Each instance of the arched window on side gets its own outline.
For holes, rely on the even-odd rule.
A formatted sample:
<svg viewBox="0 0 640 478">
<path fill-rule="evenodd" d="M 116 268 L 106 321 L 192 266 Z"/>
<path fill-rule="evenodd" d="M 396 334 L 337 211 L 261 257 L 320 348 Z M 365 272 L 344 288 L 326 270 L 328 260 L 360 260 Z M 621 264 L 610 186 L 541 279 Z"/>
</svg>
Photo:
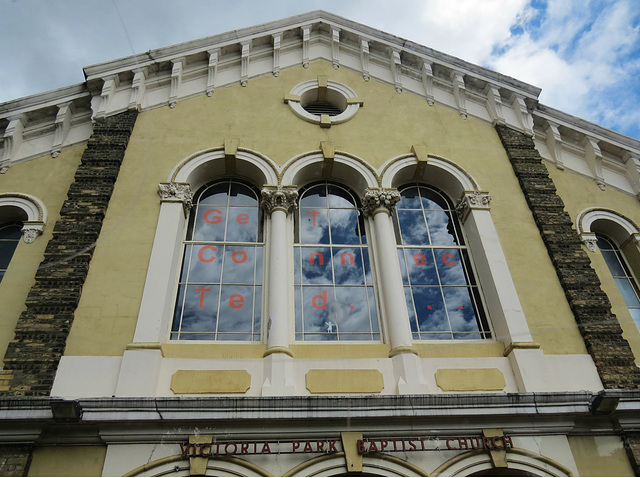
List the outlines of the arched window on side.
<svg viewBox="0 0 640 478">
<path fill-rule="evenodd" d="M 296 238 L 294 248 L 295 335 L 297 340 L 308 341 L 335 341 L 356 340 L 377 341 L 381 338 L 364 223 L 359 201 L 350 189 L 336 184 L 321 182 L 300 190 L 300 205 L 296 219 Z"/>
<path fill-rule="evenodd" d="M 616 243 L 612 240 L 601 234 L 596 233 L 596 237 L 598 246 L 627 306 L 631 316 L 638 329 L 640 329 L 640 291 L 637 280 L 634 276 L 625 258 Z"/>
<path fill-rule="evenodd" d="M 22 223 L 14 222 L 12 223 L 7 223 L 0 225 L 0 282 L 1 282 L 7 270 L 19 241 L 22 236 Z"/>
<path fill-rule="evenodd" d="M 261 341 L 261 322 L 263 259 L 263 225 L 262 212 L 259 206 L 259 192 L 250 185 L 234 180 L 224 180 L 205 186 L 195 195 L 184 246 L 183 261 L 171 334 L 172 340 L 214 340 Z"/>
<path fill-rule="evenodd" d="M 455 210 L 447 197 L 437 189 L 419 184 L 410 184 L 398 188 L 402 198 L 397 205 L 394 217 L 398 246 L 398 253 L 413 336 L 414 340 L 477 339 L 491 338 L 491 334 L 480 296 L 479 288 L 473 273 L 469 255 Z"/>
</svg>

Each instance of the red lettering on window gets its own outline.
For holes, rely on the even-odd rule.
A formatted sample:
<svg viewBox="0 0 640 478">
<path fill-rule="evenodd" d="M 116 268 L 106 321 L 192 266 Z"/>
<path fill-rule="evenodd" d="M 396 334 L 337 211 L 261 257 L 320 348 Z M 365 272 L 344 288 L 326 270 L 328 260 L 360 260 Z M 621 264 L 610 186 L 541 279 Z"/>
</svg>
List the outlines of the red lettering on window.
<svg viewBox="0 0 640 478">
<path fill-rule="evenodd" d="M 327 301 L 327 291 L 323 291 L 321 295 L 317 295 L 312 298 L 312 306 L 317 309 L 326 309 Z M 320 303 L 318 303 L 318 298 L 320 301 Z"/>
<path fill-rule="evenodd" d="M 244 298 L 242 295 L 238 294 L 233 294 L 229 299 L 229 304 L 231 308 L 237 309 L 242 308 L 244 304 Z"/>
<path fill-rule="evenodd" d="M 198 258 L 201 262 L 208 263 L 213 262 L 216 258 L 217 257 L 213 255 L 207 259 L 207 258 L 204 257 L 204 251 L 206 250 L 210 250 L 214 252 L 218 249 L 214 246 L 204 246 L 199 249 L 198 254 Z"/>
<path fill-rule="evenodd" d="M 442 257 L 442 259 L 445 265 L 449 266 L 453 266 L 457 264 L 457 261 L 453 260 L 455 259 L 455 256 L 452 254 L 444 254 Z M 450 258 L 452 261 L 450 262 L 446 259 Z"/>
<path fill-rule="evenodd" d="M 318 259 L 319 265 L 324 265 L 324 258 L 322 253 L 310 253 L 310 263 L 311 265 L 315 265 L 314 262 L 314 258 L 317 257 Z"/>
<path fill-rule="evenodd" d="M 250 216 L 247 214 L 239 214 L 236 219 L 239 224 L 248 224 L 250 219 Z"/>
<path fill-rule="evenodd" d="M 214 209 L 210 209 L 205 212 L 203 216 L 203 220 L 207 223 L 212 224 L 217 224 L 221 223 L 222 218 L 221 214 L 222 214 L 220 210 Z M 217 215 L 214 215 L 213 218 L 209 218 L 210 213 L 217 213 Z"/>
<path fill-rule="evenodd" d="M 350 264 L 348 264 L 354 266 L 354 255 L 351 253 L 341 253 L 340 256 L 341 261 L 341 265 L 346 265 L 345 262 L 345 257 L 349 259 Z"/>
<path fill-rule="evenodd" d="M 322 214 L 318 211 L 314 211 L 316 210 L 307 212 L 307 214 L 311 214 L 313 218 L 313 226 L 317 226 L 316 220 L 316 216 L 319 214 Z"/>
<path fill-rule="evenodd" d="M 421 253 L 415 253 L 413 257 L 414 263 L 419 266 L 423 266 L 427 265 L 427 259 L 425 255 Z"/>
<path fill-rule="evenodd" d="M 203 286 L 195 290 L 196 292 L 200 292 L 200 295 L 199 308 L 203 308 L 204 295 L 206 291 L 207 292 L 211 291 L 211 289 Z"/>
<path fill-rule="evenodd" d="M 243 251 L 235 251 L 232 255 L 232 261 L 235 263 L 242 263 L 246 261 L 247 259 L 247 254 Z"/>
</svg>

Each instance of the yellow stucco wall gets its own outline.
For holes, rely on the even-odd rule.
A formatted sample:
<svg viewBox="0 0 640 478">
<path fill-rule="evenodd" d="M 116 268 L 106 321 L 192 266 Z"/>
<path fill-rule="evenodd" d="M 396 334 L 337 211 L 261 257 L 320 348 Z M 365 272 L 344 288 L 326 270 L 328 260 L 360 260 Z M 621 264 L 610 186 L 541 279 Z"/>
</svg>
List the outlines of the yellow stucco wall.
<svg viewBox="0 0 640 478">
<path fill-rule="evenodd" d="M 203 95 L 179 102 L 174 110 L 166 107 L 144 112 L 139 115 L 109 207 L 65 352 L 69 355 L 120 355 L 133 336 L 160 205 L 157 190 L 158 183 L 166 181 L 171 169 L 182 160 L 198 151 L 223 145 L 225 138 L 240 138 L 240 146 L 260 152 L 281 165 L 294 156 L 319 148 L 320 141 L 332 141 L 337 149 L 365 159 L 376 169 L 389 159 L 409 153 L 412 145 L 451 160 L 469 172 L 492 197 L 492 215 L 533 335 L 546 353 L 585 353 L 585 349 L 538 232 L 497 134 L 490 124 L 470 118 L 463 120 L 457 111 L 438 105 L 429 107 L 424 99 L 408 93 L 398 94 L 393 87 L 373 80 L 365 82 L 360 75 L 345 69 L 334 70 L 329 62 L 316 61 L 308 69 L 298 68 L 282 71 L 279 77 L 267 76 L 250 81 L 247 87 L 233 86 L 217 90 L 210 98 Z M 352 87 L 365 105 L 353 119 L 344 124 L 325 129 L 297 118 L 282 99 L 297 84 L 321 74 Z"/>
<path fill-rule="evenodd" d="M 0 188 L 3 193 L 11 192 L 28 194 L 39 199 L 47 210 L 47 220 L 43 233 L 30 245 L 20 239 L 6 274 L 0 284 L 0 357 L 4 356 L 9 341 L 13 339 L 15 326 L 20 315 L 25 308 L 25 300 L 35 281 L 35 276 L 38 266 L 43 259 L 46 246 L 51 237 L 55 223 L 59 218 L 59 213 L 86 145 L 78 145 L 74 147 L 62 150 L 56 159 L 46 156 L 15 164 L 10 167 L 6 173 L 0 175 Z"/>
<path fill-rule="evenodd" d="M 608 187 L 603 191 L 598 187 L 594 180 L 574 173 L 559 170 L 551 165 L 547 166 L 557 188 L 565 203 L 565 208 L 570 215 L 575 224 L 581 212 L 588 208 L 595 208 L 610 209 L 630 219 L 636 224 L 640 224 L 640 205 L 637 199 L 631 195 Z M 590 252 L 585 248 L 593 266 L 596 271 L 601 282 L 602 288 L 609 298 L 612 305 L 612 312 L 617 316 L 624 331 L 624 337 L 630 344 L 636 358 L 636 362 L 640 364 L 640 333 L 632 320 L 623 298 L 600 252 Z M 636 275 L 640 270 L 635 270 Z"/>
<path fill-rule="evenodd" d="M 620 438 L 615 436 L 571 436 L 568 439 L 580 476 L 635 476 L 634 472 L 624 449 L 623 444 Z"/>
<path fill-rule="evenodd" d="M 34 449 L 32 461 L 27 476 L 102 476 L 102 471 L 106 454 L 106 446 L 73 446 L 65 447 L 61 446 L 59 447 L 42 447 Z"/>
</svg>

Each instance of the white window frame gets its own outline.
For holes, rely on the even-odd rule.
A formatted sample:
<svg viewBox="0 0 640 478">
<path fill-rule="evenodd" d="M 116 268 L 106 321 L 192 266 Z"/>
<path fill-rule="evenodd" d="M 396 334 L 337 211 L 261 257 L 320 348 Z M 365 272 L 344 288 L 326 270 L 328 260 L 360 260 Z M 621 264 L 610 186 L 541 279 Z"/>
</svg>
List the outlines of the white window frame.
<svg viewBox="0 0 640 478">
<path fill-rule="evenodd" d="M 429 155 L 426 161 L 421 161 L 412 153 L 391 159 L 381 167 L 383 188 L 395 188 L 404 184 L 416 182 L 434 186 L 446 193 L 452 198 L 458 198 L 459 219 L 467 240 L 467 246 L 477 274 L 476 279 L 479 284 L 485 301 L 484 306 L 488 313 L 488 320 L 494 333 L 493 339 L 504 343 L 507 350 L 519 343 L 533 343 L 532 337 L 494 225 L 489 206 L 490 198 L 489 194 L 482 190 L 474 178 L 461 168 L 445 158 Z"/>
<path fill-rule="evenodd" d="M 272 160 L 263 155 L 245 148 L 239 148 L 232 157 L 225 153 L 224 146 L 196 153 L 182 160 L 168 176 L 167 182 L 160 185 L 161 201 L 159 215 L 133 342 L 138 343 L 163 343 L 168 342 L 176 297 L 177 281 L 181 266 L 183 242 L 185 235 L 188 215 L 191 205 L 192 194 L 205 184 L 217 179 L 233 175 L 247 179 L 256 186 L 277 183 L 277 169 Z M 234 174 L 235 170 L 243 171 L 244 175 Z"/>
</svg>

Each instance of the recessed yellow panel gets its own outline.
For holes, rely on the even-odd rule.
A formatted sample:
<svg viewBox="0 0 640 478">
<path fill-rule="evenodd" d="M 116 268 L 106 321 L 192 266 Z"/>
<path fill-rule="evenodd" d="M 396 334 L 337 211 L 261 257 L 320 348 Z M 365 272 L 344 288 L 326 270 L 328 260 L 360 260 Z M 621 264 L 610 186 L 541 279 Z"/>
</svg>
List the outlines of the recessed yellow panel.
<svg viewBox="0 0 640 478">
<path fill-rule="evenodd" d="M 171 381 L 171 390 L 176 394 L 209 394 L 232 393 L 244 393 L 250 388 L 251 382 L 251 377 L 247 370 L 178 370 L 173 375 Z"/>
<path fill-rule="evenodd" d="M 503 390 L 506 385 L 504 376 L 500 370 L 496 368 L 474 368 L 472 369 L 438 369 L 435 375 L 437 385 L 444 391 L 482 391 Z"/>
<path fill-rule="evenodd" d="M 327 370 L 317 369 L 308 371 L 306 375 L 306 388 L 312 393 L 322 394 L 343 393 L 380 393 L 384 387 L 384 381 L 382 373 L 376 370 L 341 369 Z"/>
</svg>

